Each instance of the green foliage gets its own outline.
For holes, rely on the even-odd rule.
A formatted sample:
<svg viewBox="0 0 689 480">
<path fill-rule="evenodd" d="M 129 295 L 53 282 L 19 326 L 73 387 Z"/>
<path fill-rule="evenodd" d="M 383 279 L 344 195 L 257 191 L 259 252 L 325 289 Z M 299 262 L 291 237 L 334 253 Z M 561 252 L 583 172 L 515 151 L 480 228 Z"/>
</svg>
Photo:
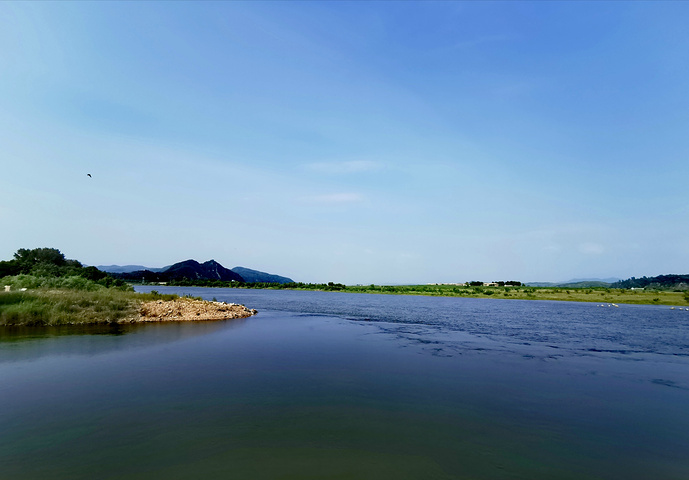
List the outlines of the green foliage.
<svg viewBox="0 0 689 480">
<path fill-rule="evenodd" d="M 58 249 L 50 248 L 44 248 L 28 249 L 20 248 L 14 255 L 14 260 L 21 266 L 22 270 L 31 270 L 34 266 L 42 264 L 49 265 L 53 265 L 57 267 L 61 267 L 67 265 L 67 260 L 64 256 Z M 82 264 L 75 262 L 80 266 Z M 76 266 L 74 263 L 72 266 Z"/>
<path fill-rule="evenodd" d="M 50 248 L 37 248 L 35 249 L 19 249 L 14 255 L 14 260 L 0 262 L 0 278 L 4 281 L 3 285 L 10 285 L 16 288 L 72 288 L 80 290 L 96 290 L 99 286 L 108 288 L 115 287 L 121 289 L 129 287 L 123 280 L 114 278 L 92 266 L 85 267 L 77 260 L 67 259 L 58 249 Z"/>
<path fill-rule="evenodd" d="M 22 274 L 0 279 L 0 285 L 9 285 L 13 291 L 23 288 L 30 289 L 71 289 L 83 291 L 95 291 L 107 288 L 113 288 L 132 291 L 132 287 L 119 280 L 108 277 L 95 281 L 76 275 L 64 277 L 46 276 L 40 276 Z"/>
<path fill-rule="evenodd" d="M 0 278 L 8 276 L 13 276 L 17 275 L 21 273 L 21 268 L 16 260 L 11 260 L 9 261 L 0 261 Z"/>
<path fill-rule="evenodd" d="M 626 280 L 615 282 L 611 286 L 615 288 L 622 288 L 626 289 L 633 288 L 652 288 L 660 290 L 687 290 L 689 283 L 689 274 L 680 275 L 676 275 L 661 275 L 653 277 L 648 277 L 644 276 L 639 278 L 632 277 Z"/>
<path fill-rule="evenodd" d="M 29 326 L 38 326 L 76 324 L 92 324 L 116 322 L 136 315 L 138 306 L 138 294 L 131 292 L 101 287 L 100 290 L 92 291 L 63 289 L 59 290 L 38 290 L 23 292 L 0 292 L 0 326 L 24 325 Z"/>
</svg>

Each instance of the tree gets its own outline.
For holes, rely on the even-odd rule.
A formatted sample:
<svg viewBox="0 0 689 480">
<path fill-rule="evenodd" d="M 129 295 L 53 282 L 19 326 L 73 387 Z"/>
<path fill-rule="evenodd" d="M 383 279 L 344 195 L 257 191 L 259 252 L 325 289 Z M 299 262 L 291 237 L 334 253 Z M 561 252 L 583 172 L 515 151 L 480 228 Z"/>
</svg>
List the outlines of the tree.
<svg viewBox="0 0 689 480">
<path fill-rule="evenodd" d="M 23 248 L 17 251 L 14 255 L 14 259 L 20 266 L 23 273 L 29 273 L 37 264 L 43 264 L 54 265 L 58 267 L 62 267 L 66 265 L 67 261 L 64 255 L 58 249 L 50 248 L 23 249 Z"/>
<path fill-rule="evenodd" d="M 17 275 L 21 273 L 21 268 L 16 260 L 11 260 L 9 261 L 0 261 L 0 278 L 7 276 L 12 276 Z"/>
</svg>

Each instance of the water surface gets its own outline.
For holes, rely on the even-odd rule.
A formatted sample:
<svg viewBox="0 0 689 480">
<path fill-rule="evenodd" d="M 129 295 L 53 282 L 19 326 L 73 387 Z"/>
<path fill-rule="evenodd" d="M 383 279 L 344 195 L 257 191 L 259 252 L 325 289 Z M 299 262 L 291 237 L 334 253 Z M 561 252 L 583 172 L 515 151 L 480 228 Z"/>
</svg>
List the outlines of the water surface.
<svg viewBox="0 0 689 480">
<path fill-rule="evenodd" d="M 598 307 L 594 304 L 305 292 L 156 287 L 160 291 L 173 291 L 245 304 L 260 311 L 257 316 L 239 321 L 141 325 L 110 330 L 20 330 L 0 332 L 0 478 L 298 478 L 617 479 L 689 479 L 689 312 L 654 306 Z"/>
</svg>

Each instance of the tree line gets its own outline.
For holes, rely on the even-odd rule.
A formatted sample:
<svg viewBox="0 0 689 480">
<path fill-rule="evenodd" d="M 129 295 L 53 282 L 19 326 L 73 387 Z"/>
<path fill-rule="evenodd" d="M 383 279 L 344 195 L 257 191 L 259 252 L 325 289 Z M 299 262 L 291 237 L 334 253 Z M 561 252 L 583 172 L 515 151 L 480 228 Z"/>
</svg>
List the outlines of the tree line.
<svg viewBox="0 0 689 480">
<path fill-rule="evenodd" d="M 632 277 L 626 280 L 622 280 L 611 284 L 609 288 L 626 288 L 624 289 L 637 288 L 670 289 L 685 290 L 689 289 L 689 274 L 675 275 L 677 274 L 670 274 L 668 275 L 662 275 L 651 277 L 644 276 L 640 278 Z"/>
<path fill-rule="evenodd" d="M 72 259 L 67 259 L 60 250 L 53 248 L 41 248 L 29 249 L 21 248 L 13 255 L 13 259 L 8 261 L 0 261 L 0 278 L 22 275 L 28 275 L 40 278 L 57 278 L 80 277 L 106 287 L 124 287 L 128 284 L 122 280 L 114 278 L 107 273 L 100 270 L 93 266 L 84 266 L 79 261 Z"/>
</svg>

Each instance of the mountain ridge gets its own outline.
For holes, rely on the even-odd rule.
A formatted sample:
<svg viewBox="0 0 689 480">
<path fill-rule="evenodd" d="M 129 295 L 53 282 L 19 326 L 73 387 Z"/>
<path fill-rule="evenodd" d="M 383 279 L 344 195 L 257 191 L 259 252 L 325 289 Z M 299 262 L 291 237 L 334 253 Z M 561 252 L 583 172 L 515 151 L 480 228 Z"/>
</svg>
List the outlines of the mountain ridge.
<svg viewBox="0 0 689 480">
<path fill-rule="evenodd" d="M 586 288 L 607 287 L 614 283 L 622 280 L 614 276 L 609 278 L 577 278 L 562 282 L 526 282 L 525 285 L 535 287 L 550 287 L 573 288 Z"/>
<path fill-rule="evenodd" d="M 142 280 L 148 282 L 166 282 L 172 280 L 179 280 L 185 278 L 191 280 L 208 280 L 233 281 L 251 283 L 293 283 L 291 278 L 242 267 L 235 267 L 235 269 L 228 269 L 213 259 L 202 263 L 191 258 L 162 268 L 149 268 L 139 265 L 128 265 L 124 266 L 114 265 L 100 266 L 96 268 L 105 267 L 107 272 L 118 278 L 129 280 Z"/>
<path fill-rule="evenodd" d="M 287 283 L 293 283 L 294 281 L 290 278 L 274 274 L 271 274 L 239 266 L 230 269 L 234 272 L 237 273 L 249 283 L 278 283 L 282 284 Z"/>
<path fill-rule="evenodd" d="M 231 270 L 224 267 L 213 259 L 202 263 L 192 259 L 176 263 L 161 273 L 163 273 L 174 279 L 188 278 L 189 279 L 231 281 L 245 282 L 244 278 Z"/>
</svg>

